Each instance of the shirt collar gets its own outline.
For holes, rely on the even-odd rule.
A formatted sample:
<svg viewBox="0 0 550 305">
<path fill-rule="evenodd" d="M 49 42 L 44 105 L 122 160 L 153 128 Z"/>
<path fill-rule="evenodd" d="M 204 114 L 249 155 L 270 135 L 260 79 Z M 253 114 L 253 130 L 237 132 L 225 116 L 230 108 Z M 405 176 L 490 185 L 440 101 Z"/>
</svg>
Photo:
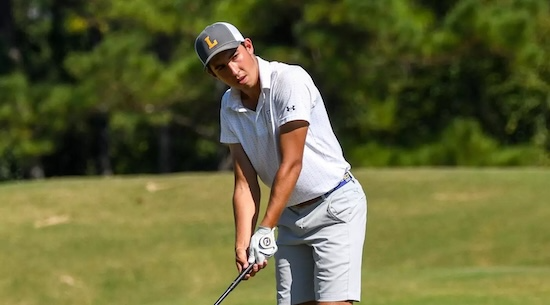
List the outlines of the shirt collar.
<svg viewBox="0 0 550 305">
<path fill-rule="evenodd" d="M 256 56 L 258 62 L 259 70 L 259 74 L 262 91 L 265 89 L 270 89 L 271 87 L 271 79 L 272 69 L 269 62 L 265 60 L 258 56 Z"/>
</svg>

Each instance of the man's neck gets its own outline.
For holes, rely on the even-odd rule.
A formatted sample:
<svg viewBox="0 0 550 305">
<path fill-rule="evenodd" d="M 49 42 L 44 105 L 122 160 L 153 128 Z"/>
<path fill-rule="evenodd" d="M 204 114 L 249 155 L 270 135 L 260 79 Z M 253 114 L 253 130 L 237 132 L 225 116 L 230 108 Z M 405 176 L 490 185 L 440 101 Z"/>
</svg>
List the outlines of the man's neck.
<svg viewBox="0 0 550 305">
<path fill-rule="evenodd" d="M 245 91 L 241 90 L 241 101 L 243 105 L 244 106 L 249 109 L 255 111 L 258 104 L 258 102 L 261 90 L 259 84 L 257 87 L 253 88 L 249 91 Z"/>
</svg>

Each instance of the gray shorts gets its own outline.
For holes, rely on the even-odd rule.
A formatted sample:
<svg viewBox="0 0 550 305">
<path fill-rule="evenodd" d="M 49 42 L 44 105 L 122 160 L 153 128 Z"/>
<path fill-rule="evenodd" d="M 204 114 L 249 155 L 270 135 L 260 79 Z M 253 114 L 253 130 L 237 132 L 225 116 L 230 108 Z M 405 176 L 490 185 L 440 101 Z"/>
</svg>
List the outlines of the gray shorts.
<svg viewBox="0 0 550 305">
<path fill-rule="evenodd" d="M 332 193 L 325 199 L 303 208 L 290 207 L 285 209 L 279 221 L 277 242 L 279 249 L 275 255 L 278 305 L 291 305 L 311 301 L 329 302 L 350 300 L 359 302 L 361 293 L 361 269 L 363 246 L 365 237 L 367 216 L 367 202 L 365 194 L 359 182 L 354 179 Z"/>
</svg>

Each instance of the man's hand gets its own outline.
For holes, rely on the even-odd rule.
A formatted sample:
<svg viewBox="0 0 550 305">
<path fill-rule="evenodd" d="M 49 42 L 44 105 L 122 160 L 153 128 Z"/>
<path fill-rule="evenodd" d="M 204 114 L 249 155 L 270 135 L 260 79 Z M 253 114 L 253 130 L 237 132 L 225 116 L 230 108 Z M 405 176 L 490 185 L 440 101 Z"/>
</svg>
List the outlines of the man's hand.
<svg viewBox="0 0 550 305">
<path fill-rule="evenodd" d="M 251 264 L 263 264 L 268 258 L 272 256 L 277 252 L 278 248 L 276 244 L 274 234 L 275 228 L 271 228 L 265 227 L 260 226 L 251 238 L 249 249 L 249 253 L 248 262 Z"/>
</svg>

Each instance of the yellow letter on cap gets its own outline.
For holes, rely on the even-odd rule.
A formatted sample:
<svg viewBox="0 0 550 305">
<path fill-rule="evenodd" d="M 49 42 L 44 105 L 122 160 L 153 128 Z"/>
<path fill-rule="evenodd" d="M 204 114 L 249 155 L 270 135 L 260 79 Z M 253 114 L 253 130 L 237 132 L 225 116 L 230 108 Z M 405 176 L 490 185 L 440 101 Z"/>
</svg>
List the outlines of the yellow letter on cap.
<svg viewBox="0 0 550 305">
<path fill-rule="evenodd" d="M 218 44 L 217 40 L 211 41 L 209 36 L 208 36 L 204 39 L 205 41 L 208 45 L 209 49 L 211 49 Z"/>
</svg>

